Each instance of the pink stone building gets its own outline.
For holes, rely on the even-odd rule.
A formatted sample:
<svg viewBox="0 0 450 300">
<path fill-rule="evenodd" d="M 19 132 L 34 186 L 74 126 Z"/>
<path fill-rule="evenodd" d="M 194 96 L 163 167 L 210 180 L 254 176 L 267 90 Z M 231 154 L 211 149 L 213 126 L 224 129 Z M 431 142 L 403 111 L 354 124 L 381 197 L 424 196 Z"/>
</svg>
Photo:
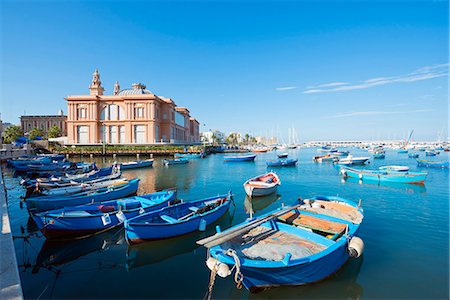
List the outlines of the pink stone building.
<svg viewBox="0 0 450 300">
<path fill-rule="evenodd" d="M 133 84 L 131 89 L 120 90 L 119 82 L 115 83 L 113 95 L 105 95 L 97 69 L 93 75 L 92 83 L 89 87 L 89 95 L 70 96 L 66 98 L 68 105 L 67 127 L 68 139 L 69 144 L 154 144 L 162 143 L 183 144 L 194 144 L 200 142 L 199 131 L 199 122 L 190 116 L 188 108 L 178 107 L 172 99 L 158 96 L 147 90 L 145 85 L 139 83 Z"/>
</svg>

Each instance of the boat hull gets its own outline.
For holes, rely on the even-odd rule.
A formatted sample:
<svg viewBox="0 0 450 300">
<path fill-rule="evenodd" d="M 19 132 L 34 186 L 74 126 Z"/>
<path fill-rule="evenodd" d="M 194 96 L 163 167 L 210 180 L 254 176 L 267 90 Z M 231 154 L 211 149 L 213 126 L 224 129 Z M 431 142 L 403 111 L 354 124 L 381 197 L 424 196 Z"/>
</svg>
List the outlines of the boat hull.
<svg viewBox="0 0 450 300">
<path fill-rule="evenodd" d="M 193 232 L 198 231 L 200 227 L 201 223 L 205 222 L 206 227 L 219 219 L 228 211 L 231 202 L 229 199 L 226 203 L 220 206 L 215 210 L 199 215 L 193 217 L 186 220 L 175 223 L 153 223 L 147 224 L 143 223 L 139 223 L 132 219 L 125 222 L 125 234 L 127 241 L 131 244 L 141 243 L 146 241 L 171 238 Z M 194 202 L 200 202 L 217 199 L 223 196 L 207 199 L 179 204 L 180 205 L 194 205 Z M 154 214 L 163 214 L 168 208 L 154 212 Z M 137 218 L 144 218 L 144 215 Z M 169 209 L 175 208 L 174 206 Z"/>
<path fill-rule="evenodd" d="M 234 156 L 224 157 L 224 162 L 247 162 L 254 161 L 256 157 L 256 155 L 251 155 L 247 156 Z"/>
<path fill-rule="evenodd" d="M 125 163 L 120 165 L 120 169 L 122 170 L 126 170 L 140 168 L 152 167 L 154 161 L 152 160 L 148 160 L 144 161 L 140 161 L 135 163 Z"/>
<path fill-rule="evenodd" d="M 83 236 L 105 231 L 123 225 L 123 221 L 117 217 L 119 211 L 115 211 L 110 213 L 106 213 L 109 217 L 109 222 L 105 222 L 102 218 L 105 214 L 97 214 L 90 216 L 79 216 L 65 217 L 60 214 L 52 214 L 51 211 L 48 213 L 35 214 L 33 217 L 40 231 L 48 238 L 56 239 L 59 238 L 67 238 L 79 236 Z M 160 199 L 159 203 L 149 207 L 144 207 L 140 210 L 141 207 L 127 211 L 123 211 L 124 218 L 129 219 L 144 213 L 160 209 L 167 206 L 169 202 L 175 198 L 175 193 L 169 192 L 164 198 Z M 104 205 L 108 205 L 110 201 L 106 202 L 103 202 Z"/>
<path fill-rule="evenodd" d="M 243 285 L 251 292 L 257 292 L 262 289 L 283 286 L 290 286 L 310 284 L 324 279 L 337 272 L 349 258 L 347 251 L 347 243 L 344 243 L 334 251 L 323 257 L 310 263 L 300 265 L 288 266 L 281 268 L 248 268 L 244 266 L 241 266 L 241 271 L 243 275 Z"/>
<path fill-rule="evenodd" d="M 258 188 L 248 185 L 244 185 L 244 187 L 246 194 L 250 197 L 260 197 L 269 195 L 274 193 L 277 192 L 278 186 L 278 185 L 272 186 L 274 187 L 264 188 Z"/>
<path fill-rule="evenodd" d="M 134 179 L 129 181 L 129 182 L 126 186 L 111 190 L 99 193 L 84 194 L 80 196 L 74 195 L 66 197 L 40 197 L 30 198 L 25 200 L 27 205 L 28 210 L 33 211 L 45 211 L 62 208 L 62 207 L 75 206 L 84 204 L 89 203 L 94 203 L 106 201 L 120 198 L 124 198 L 131 195 L 136 194 L 138 187 L 139 183 L 139 179 Z"/>
<path fill-rule="evenodd" d="M 410 184 L 422 184 L 426 181 L 427 173 L 423 173 L 399 172 L 387 172 L 379 171 L 381 172 L 373 171 L 374 172 L 366 171 L 361 171 L 353 169 L 347 168 L 341 169 L 341 174 L 345 177 L 356 178 L 362 181 L 377 182 L 407 183 Z"/>
</svg>

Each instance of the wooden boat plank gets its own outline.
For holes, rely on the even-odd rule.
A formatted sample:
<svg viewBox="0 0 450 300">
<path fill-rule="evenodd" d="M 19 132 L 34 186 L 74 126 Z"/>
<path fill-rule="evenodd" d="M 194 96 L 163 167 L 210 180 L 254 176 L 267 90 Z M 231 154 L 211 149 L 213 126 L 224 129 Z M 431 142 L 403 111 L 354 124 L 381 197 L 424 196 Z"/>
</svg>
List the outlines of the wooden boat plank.
<svg viewBox="0 0 450 300">
<path fill-rule="evenodd" d="M 303 227 L 311 229 L 334 234 L 343 232 L 346 228 L 345 224 L 334 222 L 311 216 L 304 215 L 291 212 L 289 212 L 279 217 L 279 219 L 290 223 L 292 220 L 292 224 Z"/>
</svg>

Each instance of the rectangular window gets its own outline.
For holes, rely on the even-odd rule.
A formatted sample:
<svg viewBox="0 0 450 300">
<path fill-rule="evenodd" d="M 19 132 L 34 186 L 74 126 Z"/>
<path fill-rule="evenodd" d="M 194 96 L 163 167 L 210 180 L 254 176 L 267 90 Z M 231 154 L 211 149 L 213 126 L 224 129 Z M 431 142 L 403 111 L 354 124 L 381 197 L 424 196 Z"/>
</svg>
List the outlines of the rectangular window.
<svg viewBox="0 0 450 300">
<path fill-rule="evenodd" d="M 144 108 L 142 107 L 137 107 L 133 110 L 135 110 L 135 118 L 143 118 L 144 116 Z"/>
<path fill-rule="evenodd" d="M 159 142 L 159 125 L 156 125 L 155 128 L 155 142 Z"/>
<path fill-rule="evenodd" d="M 119 126 L 119 143 L 121 144 L 125 143 L 125 126 Z"/>
<path fill-rule="evenodd" d="M 77 114 L 78 112 L 78 119 L 85 119 L 86 117 L 86 108 L 79 108 Z"/>
<path fill-rule="evenodd" d="M 146 143 L 145 134 L 146 130 L 145 129 L 145 125 L 134 125 L 134 143 L 138 144 L 142 144 Z"/>
<path fill-rule="evenodd" d="M 77 126 L 77 139 L 79 144 L 88 144 L 89 142 L 89 131 L 88 126 Z"/>
<path fill-rule="evenodd" d="M 107 142 L 106 139 L 106 127 L 107 126 L 103 125 L 100 127 L 100 131 L 101 143 L 105 143 Z"/>
<path fill-rule="evenodd" d="M 117 144 L 118 140 L 117 126 L 109 126 L 109 139 L 110 143 L 115 144 Z"/>
</svg>

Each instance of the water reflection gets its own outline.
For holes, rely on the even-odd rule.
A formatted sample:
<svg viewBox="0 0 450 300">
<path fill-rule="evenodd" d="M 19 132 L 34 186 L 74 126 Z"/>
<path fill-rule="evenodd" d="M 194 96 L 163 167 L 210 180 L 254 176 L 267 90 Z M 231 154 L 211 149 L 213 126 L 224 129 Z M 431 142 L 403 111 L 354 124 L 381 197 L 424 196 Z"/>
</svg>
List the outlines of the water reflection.
<svg viewBox="0 0 450 300">
<path fill-rule="evenodd" d="M 272 204 L 280 199 L 281 199 L 281 195 L 280 195 L 276 193 L 262 197 L 252 198 L 247 195 L 246 196 L 244 202 L 244 207 L 247 214 L 250 214 L 250 212 L 253 214 L 266 208 Z"/>
<path fill-rule="evenodd" d="M 207 227 L 206 232 L 195 232 L 178 237 L 164 240 L 152 241 L 135 245 L 129 245 L 126 254 L 126 268 L 129 270 L 139 267 L 152 264 L 159 263 L 168 259 L 170 259 L 183 254 L 195 251 L 198 247 L 196 241 L 208 236 L 213 235 L 216 231 L 215 227 L 218 225 L 222 230 L 230 227 L 233 219 L 233 213 L 227 212 L 221 219 Z"/>
<path fill-rule="evenodd" d="M 378 183 L 362 182 L 363 181 L 356 179 L 358 178 L 342 178 L 341 181 L 344 184 L 348 184 L 352 185 L 356 184 L 361 185 L 375 187 L 377 187 L 384 190 L 400 191 L 404 191 L 408 193 L 426 193 L 426 189 L 425 185 L 409 184 L 402 183 L 382 182 Z"/>
<path fill-rule="evenodd" d="M 95 235 L 86 238 L 61 241 L 57 240 L 45 240 L 36 258 L 35 273 L 41 267 L 57 266 L 66 264 L 94 252 L 101 252 L 109 250 L 111 246 L 120 245 L 125 243 L 125 240 L 123 232 L 123 228 L 121 228 Z"/>
</svg>

